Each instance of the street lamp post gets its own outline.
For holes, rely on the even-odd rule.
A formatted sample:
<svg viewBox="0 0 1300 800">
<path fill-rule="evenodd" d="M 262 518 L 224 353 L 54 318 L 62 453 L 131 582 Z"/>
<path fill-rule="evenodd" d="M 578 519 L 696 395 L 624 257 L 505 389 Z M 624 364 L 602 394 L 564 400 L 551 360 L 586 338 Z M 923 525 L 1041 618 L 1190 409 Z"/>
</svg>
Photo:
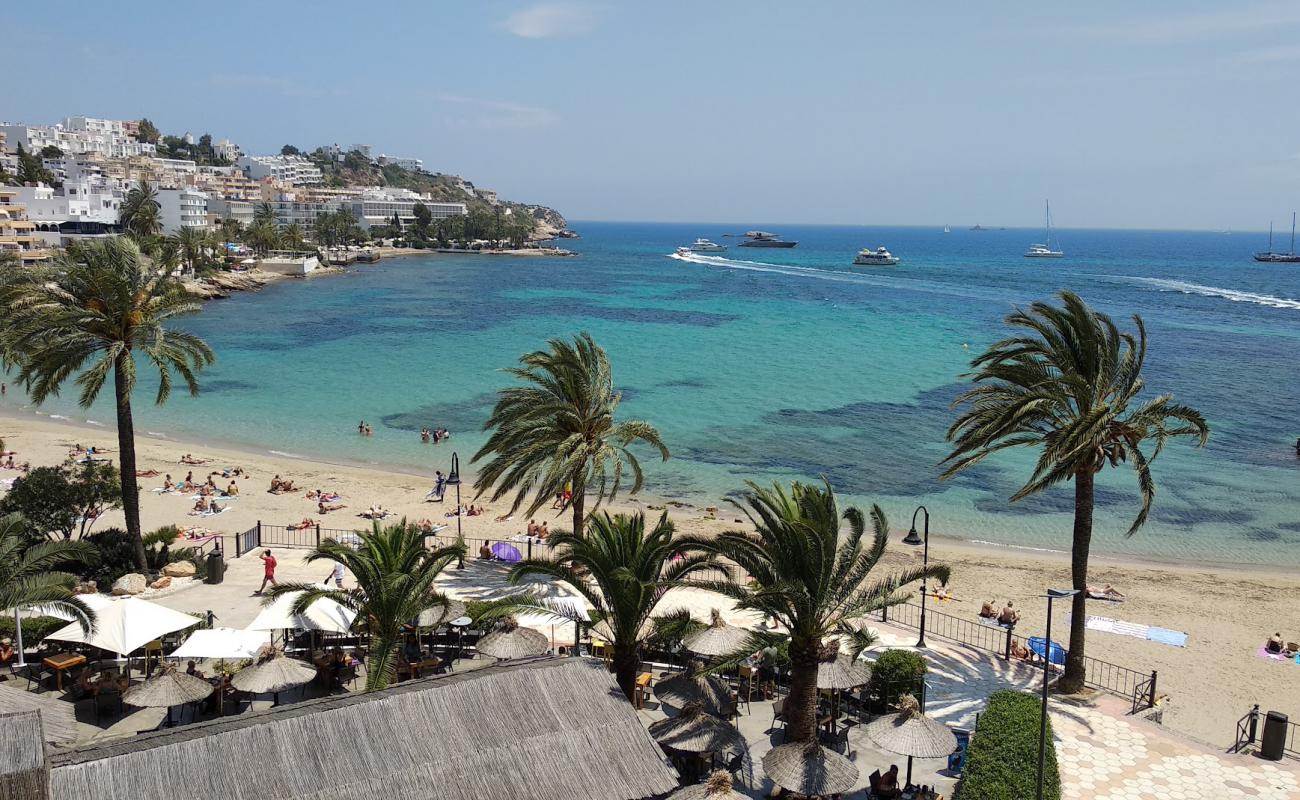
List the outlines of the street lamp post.
<svg viewBox="0 0 1300 800">
<path fill-rule="evenodd" d="M 903 539 L 903 543 L 912 546 L 923 545 L 923 570 L 928 568 L 929 513 L 925 506 L 918 506 L 913 516 L 911 527 L 907 536 Z M 925 649 L 926 613 L 926 599 L 927 589 L 926 580 L 924 577 L 922 582 L 921 615 L 918 641 L 916 647 Z M 917 515 L 924 513 L 923 522 L 924 538 L 918 535 L 916 525 Z"/>
<path fill-rule="evenodd" d="M 1048 686 L 1052 656 L 1052 646 L 1051 631 L 1054 600 L 1071 597 L 1078 594 L 1078 589 L 1063 590 L 1059 589 L 1048 589 L 1045 595 L 1048 601 L 1046 629 L 1043 655 L 1044 663 L 1041 697 L 1036 800 L 1043 800 L 1044 794 L 1046 735 L 1048 712 Z"/>
<path fill-rule="evenodd" d="M 461 482 L 458 453 L 453 451 L 451 465 L 446 484 L 455 486 L 457 507 L 456 513 L 457 533 L 457 540 L 459 544 L 462 540 L 461 521 L 461 502 L 460 488 Z M 459 556 L 457 569 L 464 569 L 464 564 L 463 551 Z"/>
</svg>

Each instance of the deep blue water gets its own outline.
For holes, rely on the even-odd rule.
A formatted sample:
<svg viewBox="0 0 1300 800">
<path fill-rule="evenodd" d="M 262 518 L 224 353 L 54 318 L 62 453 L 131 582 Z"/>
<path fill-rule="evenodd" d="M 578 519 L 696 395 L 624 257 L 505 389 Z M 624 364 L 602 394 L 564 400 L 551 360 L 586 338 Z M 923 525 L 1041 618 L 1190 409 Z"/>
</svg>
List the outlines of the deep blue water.
<svg viewBox="0 0 1300 800">
<path fill-rule="evenodd" d="M 1300 565 L 1300 465 L 1294 452 L 1299 422 L 1300 266 L 1255 265 L 1249 253 L 1266 245 L 1262 234 L 1063 230 L 1058 236 L 1068 258 L 1036 261 L 1020 255 L 1041 231 L 901 228 L 586 223 L 574 259 L 460 257 L 392 259 L 336 277 L 285 283 L 213 304 L 185 324 L 207 338 L 220 355 L 198 400 L 177 396 L 163 409 L 141 407 L 140 430 L 202 437 L 287 453 L 432 469 L 445 467 L 452 445 L 467 459 L 484 439 L 479 431 L 507 365 L 549 338 L 589 329 L 611 354 L 626 413 L 656 424 L 674 453 L 668 464 L 646 463 L 650 492 L 712 506 L 745 483 L 825 476 L 853 503 L 879 502 L 901 528 L 918 502 L 930 507 L 935 533 L 1015 545 L 1067 548 L 1073 491 L 1069 485 L 1016 504 L 1006 502 L 1028 474 L 1032 454 L 1005 455 L 948 483 L 937 480 L 953 400 L 971 356 L 1004 333 L 1000 320 L 1013 308 L 1069 287 L 1121 320 L 1140 312 L 1149 331 L 1148 386 L 1202 409 L 1214 429 L 1208 448 L 1172 443 L 1155 465 L 1159 494 L 1150 524 L 1129 540 L 1122 535 L 1138 506 L 1131 469 L 1108 470 L 1099 483 L 1096 550 L 1167 558 L 1278 565 Z M 722 234 L 760 226 L 801 242 L 794 250 L 740 248 Z M 727 253 L 690 262 L 666 257 L 699 235 L 732 245 Z M 884 244 L 904 261 L 896 268 L 852 268 L 855 250 Z M 451 428 L 452 444 L 424 446 L 416 433 L 424 425 Z M 76 411 L 66 402 L 45 409 L 77 418 L 111 419 L 107 410 Z M 374 439 L 359 440 L 354 429 L 362 417 L 376 426 Z"/>
</svg>

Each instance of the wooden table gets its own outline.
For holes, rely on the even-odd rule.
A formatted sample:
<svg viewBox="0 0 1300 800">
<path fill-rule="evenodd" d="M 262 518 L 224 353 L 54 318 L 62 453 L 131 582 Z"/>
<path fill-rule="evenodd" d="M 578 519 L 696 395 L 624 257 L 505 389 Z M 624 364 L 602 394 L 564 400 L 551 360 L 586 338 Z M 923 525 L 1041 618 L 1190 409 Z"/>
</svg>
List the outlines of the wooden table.
<svg viewBox="0 0 1300 800">
<path fill-rule="evenodd" d="M 62 678 L 65 671 L 87 663 L 87 658 L 83 655 L 75 653 L 60 653 L 43 659 L 43 665 L 54 671 L 56 675 L 56 685 L 58 690 L 62 692 Z"/>
</svg>

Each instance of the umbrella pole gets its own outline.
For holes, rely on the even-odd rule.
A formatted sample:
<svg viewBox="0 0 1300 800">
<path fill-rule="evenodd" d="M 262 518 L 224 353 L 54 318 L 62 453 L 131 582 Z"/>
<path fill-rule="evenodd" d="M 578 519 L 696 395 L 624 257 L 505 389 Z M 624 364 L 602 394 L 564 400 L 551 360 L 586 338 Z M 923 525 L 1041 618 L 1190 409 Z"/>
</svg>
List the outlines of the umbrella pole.
<svg viewBox="0 0 1300 800">
<path fill-rule="evenodd" d="M 912 779 L 913 757 L 909 755 L 908 758 L 907 767 L 906 786 L 910 786 L 912 783 Z"/>
<path fill-rule="evenodd" d="M 24 647 L 21 623 L 21 608 L 15 607 L 14 612 L 15 626 L 17 642 L 17 662 L 15 666 L 21 669 L 27 665 L 24 659 Z"/>
</svg>

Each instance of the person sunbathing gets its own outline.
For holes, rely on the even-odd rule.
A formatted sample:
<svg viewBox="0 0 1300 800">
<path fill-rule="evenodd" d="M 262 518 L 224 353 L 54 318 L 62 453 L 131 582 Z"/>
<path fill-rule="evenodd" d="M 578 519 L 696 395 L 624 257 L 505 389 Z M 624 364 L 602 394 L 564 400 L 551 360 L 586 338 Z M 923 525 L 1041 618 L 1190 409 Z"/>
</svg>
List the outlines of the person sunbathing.
<svg viewBox="0 0 1300 800">
<path fill-rule="evenodd" d="M 10 470 L 16 470 L 17 468 L 14 458 L 11 454 L 8 459 L 4 464 L 4 468 Z"/>
<path fill-rule="evenodd" d="M 1086 587 L 1086 594 L 1090 599 L 1105 600 L 1115 602 L 1121 602 L 1125 599 L 1125 595 L 1117 590 L 1108 583 L 1102 587 L 1090 586 Z"/>
<path fill-rule="evenodd" d="M 238 496 L 239 490 L 236 482 L 232 480 L 227 488 L 226 493 L 227 497 L 233 497 Z"/>
<path fill-rule="evenodd" d="M 292 530 L 299 530 L 314 527 L 317 523 L 311 518 L 305 518 L 299 522 L 290 524 L 287 527 Z"/>
<path fill-rule="evenodd" d="M 1012 642 L 1011 655 L 1015 658 L 1022 660 L 1028 660 L 1030 657 L 1030 651 L 1017 639 Z"/>
<path fill-rule="evenodd" d="M 415 523 L 417 528 L 425 532 L 431 532 L 434 526 L 434 524 L 430 519 L 424 518 Z"/>
<path fill-rule="evenodd" d="M 997 614 L 992 601 L 985 601 L 983 604 L 979 613 L 979 617 L 986 619 L 995 619 Z"/>
<path fill-rule="evenodd" d="M 191 465 L 202 465 L 207 463 L 206 459 L 199 459 L 192 456 L 191 454 L 187 453 L 178 461 L 181 463 Z"/>
<path fill-rule="evenodd" d="M 490 547 L 490 542 L 486 541 L 479 548 L 479 559 L 491 560 L 495 557 Z"/>
<path fill-rule="evenodd" d="M 1281 654 L 1285 648 L 1285 644 L 1280 632 L 1275 632 L 1268 640 L 1265 647 L 1266 651 L 1271 654 Z"/>
<path fill-rule="evenodd" d="M 206 512 L 210 510 L 210 505 L 206 496 L 200 495 L 192 510 L 195 512 Z"/>
<path fill-rule="evenodd" d="M 177 488 L 173 480 L 169 474 L 166 474 L 163 486 L 163 491 L 173 491 Z"/>
<path fill-rule="evenodd" d="M 323 497 L 323 491 L 319 489 L 315 490 L 311 490 L 303 496 L 307 499 L 317 499 Z"/>
<path fill-rule="evenodd" d="M 1006 605 L 997 617 L 1000 624 L 1013 626 L 1020 620 L 1020 613 L 1014 609 L 1012 601 L 1008 601 Z"/>
<path fill-rule="evenodd" d="M 156 477 L 161 473 L 157 470 L 153 469 L 149 469 L 147 470 L 137 470 L 136 473 L 137 477 Z"/>
<path fill-rule="evenodd" d="M 323 501 L 318 503 L 318 513 L 323 515 L 333 511 L 344 509 L 346 506 L 342 504 L 327 504 Z"/>
</svg>

